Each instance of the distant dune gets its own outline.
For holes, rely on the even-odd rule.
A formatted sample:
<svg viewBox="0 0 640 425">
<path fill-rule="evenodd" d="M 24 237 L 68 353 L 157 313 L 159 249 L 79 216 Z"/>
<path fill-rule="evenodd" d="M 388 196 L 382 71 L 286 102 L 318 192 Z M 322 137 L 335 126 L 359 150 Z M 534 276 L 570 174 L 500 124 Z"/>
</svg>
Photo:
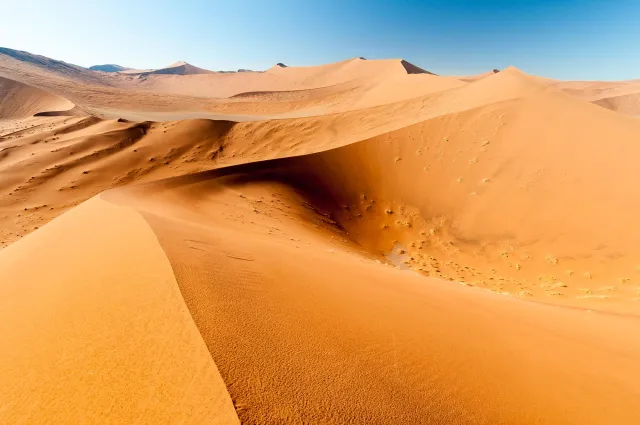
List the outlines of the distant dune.
<svg viewBox="0 0 640 425">
<path fill-rule="evenodd" d="M 401 59 L 373 60 L 355 58 L 329 64 L 303 67 L 276 65 L 263 72 L 211 72 L 181 61 L 160 70 L 95 71 L 25 52 L 0 49 L 0 353 L 0 423 L 435 424 L 638 424 L 640 385 L 636 379 L 640 354 L 640 228 L 633 226 L 640 210 L 637 192 L 640 125 L 639 80 L 618 82 L 561 81 L 530 75 L 514 67 L 468 76 L 440 76 Z"/>
<path fill-rule="evenodd" d="M 143 72 L 143 75 L 186 75 L 205 74 L 214 73 L 211 71 L 196 67 L 192 65 L 185 62 L 180 61 L 168 66 L 168 67 L 163 68 L 146 72 Z"/>
<path fill-rule="evenodd" d="M 49 70 L 54 72 L 74 74 L 73 73 L 83 72 L 85 68 L 63 62 L 27 52 L 21 51 L 0 47 L 0 54 L 17 60 L 26 64 L 32 64 Z"/>
<path fill-rule="evenodd" d="M 73 108 L 74 104 L 63 98 L 31 86 L 12 80 L 0 77 L 0 119 L 22 118 L 53 111 L 65 111 Z"/>
<path fill-rule="evenodd" d="M 461 80 L 467 82 L 472 82 L 481 79 L 485 78 L 501 71 L 497 69 L 493 69 L 493 70 L 483 73 L 477 75 L 471 76 L 457 77 Z"/>
<path fill-rule="evenodd" d="M 572 95 L 592 102 L 603 107 L 630 115 L 635 116 L 640 116 L 640 80 L 636 80 L 616 82 L 573 82 L 553 81 L 552 79 L 551 84 Z"/>
</svg>

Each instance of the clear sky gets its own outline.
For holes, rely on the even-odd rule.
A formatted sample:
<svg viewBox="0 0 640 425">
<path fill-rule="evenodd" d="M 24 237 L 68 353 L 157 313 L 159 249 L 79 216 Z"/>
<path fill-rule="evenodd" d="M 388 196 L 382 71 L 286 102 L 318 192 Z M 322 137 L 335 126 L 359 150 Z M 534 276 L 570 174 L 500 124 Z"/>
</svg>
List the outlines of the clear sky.
<svg viewBox="0 0 640 425">
<path fill-rule="evenodd" d="M 212 70 L 265 69 L 278 62 L 294 65 L 311 65 L 333 62 L 357 56 L 369 58 L 402 58 L 439 74 L 473 74 L 513 65 L 529 73 L 563 79 L 623 79 L 640 78 L 640 0 L 475 0 L 428 1 L 408 0 L 383 1 L 377 0 L 223 0 L 186 0 L 176 1 L 154 0 L 0 0 L 0 46 L 24 50 L 84 66 L 111 63 L 137 68 L 159 68 L 181 60 Z"/>
</svg>

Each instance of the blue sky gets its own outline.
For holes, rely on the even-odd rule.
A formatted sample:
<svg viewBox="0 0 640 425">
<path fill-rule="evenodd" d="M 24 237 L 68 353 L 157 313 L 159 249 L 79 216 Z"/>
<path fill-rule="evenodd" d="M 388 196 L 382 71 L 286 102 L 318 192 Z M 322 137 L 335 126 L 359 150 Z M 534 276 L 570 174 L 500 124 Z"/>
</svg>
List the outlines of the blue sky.
<svg viewBox="0 0 640 425">
<path fill-rule="evenodd" d="M 402 58 L 439 74 L 473 74 L 513 65 L 529 73 L 563 79 L 601 79 L 610 80 L 640 78 L 640 0 L 593 1 L 589 0 L 486 1 L 348 0 L 305 1 L 301 0 L 184 0 L 180 1 L 122 0 L 20 0 L 1 3 L 0 46 L 29 51 L 84 66 L 112 63 L 139 68 L 157 68 L 181 60 L 209 69 L 230 70 L 241 68 L 265 69 L 278 62 L 294 65 L 309 65 L 333 62 L 357 56 L 369 58 Z"/>
</svg>

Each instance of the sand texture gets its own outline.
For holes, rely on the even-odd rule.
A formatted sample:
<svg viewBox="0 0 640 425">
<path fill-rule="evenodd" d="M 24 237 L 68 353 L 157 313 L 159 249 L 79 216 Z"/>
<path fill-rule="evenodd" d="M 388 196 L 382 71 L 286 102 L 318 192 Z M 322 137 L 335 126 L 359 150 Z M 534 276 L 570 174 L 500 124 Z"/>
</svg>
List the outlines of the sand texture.
<svg viewBox="0 0 640 425">
<path fill-rule="evenodd" d="M 96 72 L 39 55 L 1 48 L 0 59 L 0 422 L 16 424 L 82 423 L 347 424 L 640 424 L 640 241 L 638 183 L 640 179 L 640 82 L 559 81 L 530 75 L 513 67 L 472 76 L 440 76 L 400 59 L 378 60 L 353 59 L 312 67 L 275 65 L 266 71 L 214 72 L 181 61 L 160 70 L 120 70 L 111 64 Z"/>
</svg>

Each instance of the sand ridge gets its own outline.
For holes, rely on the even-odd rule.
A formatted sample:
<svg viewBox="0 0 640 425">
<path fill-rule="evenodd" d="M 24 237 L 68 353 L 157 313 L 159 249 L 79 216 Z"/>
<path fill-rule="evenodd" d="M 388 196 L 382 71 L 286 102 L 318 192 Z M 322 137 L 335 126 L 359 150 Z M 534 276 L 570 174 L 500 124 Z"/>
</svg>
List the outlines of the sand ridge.
<svg viewBox="0 0 640 425">
<path fill-rule="evenodd" d="M 0 100 L 0 117 L 7 119 L 16 119 L 29 117 L 35 115 L 56 112 L 63 113 L 72 109 L 75 105 L 66 99 L 60 97 L 28 85 L 8 79 L 0 77 L 0 92 L 3 96 Z"/>
<path fill-rule="evenodd" d="M 186 421 L 227 424 L 238 423 L 231 399 L 182 299 L 169 264 L 154 235 L 135 211 L 112 205 L 97 197 L 63 215 L 34 235 L 24 238 L 3 251 L 0 258 L 2 334 L 3 346 L 0 364 L 4 383 L 0 392 L 3 421 L 14 423 L 129 422 L 148 423 Z M 58 247 L 49 253 L 51 245 Z"/>
</svg>

